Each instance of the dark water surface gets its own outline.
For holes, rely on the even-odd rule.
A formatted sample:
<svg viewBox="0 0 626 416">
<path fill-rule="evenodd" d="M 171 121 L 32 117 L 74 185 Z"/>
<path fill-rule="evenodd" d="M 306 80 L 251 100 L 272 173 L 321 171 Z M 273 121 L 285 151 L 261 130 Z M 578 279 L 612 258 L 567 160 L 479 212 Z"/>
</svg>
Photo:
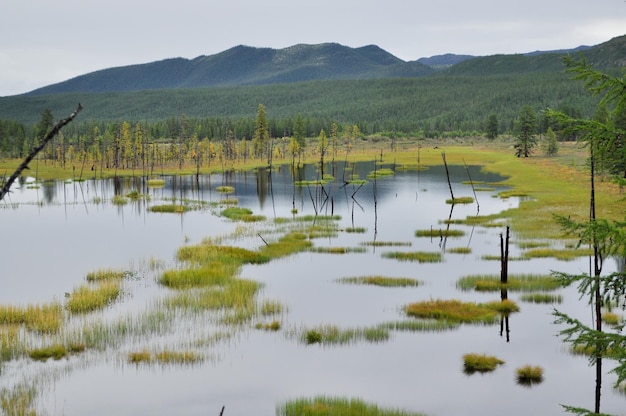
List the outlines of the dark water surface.
<svg viewBox="0 0 626 416">
<path fill-rule="evenodd" d="M 84 281 L 86 273 L 102 268 L 132 269 L 136 276 L 125 283 L 125 296 L 118 304 L 85 319 L 110 320 L 140 315 L 170 293 L 156 283 L 161 269 L 174 267 L 177 248 L 234 232 L 238 227 L 255 231 L 228 243 L 256 249 L 264 243 L 258 238 L 272 228 L 272 219 L 304 215 L 340 215 L 339 228 L 364 227 L 365 233 L 339 233 L 337 237 L 314 239 L 315 247 L 360 247 L 366 240 L 411 242 L 411 247 L 367 247 L 364 252 L 339 255 L 305 252 L 262 265 L 244 266 L 240 276 L 264 283 L 259 300 L 276 300 L 286 306 L 280 332 L 256 331 L 252 324 L 229 330 L 232 337 L 206 346 L 191 345 L 198 335 L 225 331 L 201 319 L 181 319 L 169 335 L 129 339 L 105 351 L 89 351 L 66 360 L 38 363 L 26 358 L 3 363 L 0 386 L 10 387 L 24 380 L 37 383 L 39 394 L 38 407 L 44 415 L 217 415 L 224 405 L 226 415 L 273 415 L 278 405 L 297 398 L 321 395 L 359 398 L 378 405 L 433 415 L 546 415 L 563 413 L 560 404 L 593 408 L 595 372 L 584 357 L 571 355 L 557 334 L 560 328 L 552 323 L 552 306 L 523 303 L 516 292 L 508 294 L 522 309 L 510 318 L 510 340 L 500 333 L 500 325 L 466 326 L 443 332 L 392 332 L 389 340 L 376 343 L 361 341 L 345 345 L 305 345 L 290 335 L 299 328 L 333 324 L 343 328 L 372 326 L 405 318 L 400 308 L 409 303 L 429 299 L 456 299 L 483 302 L 499 299 L 499 294 L 458 291 L 455 284 L 460 277 L 480 273 L 499 275 L 499 262 L 482 260 L 483 255 L 500 255 L 499 236 L 506 227 L 450 226 L 465 231 L 465 236 L 445 240 L 415 237 L 416 229 L 445 228 L 444 219 L 461 219 L 478 214 L 477 203 L 451 206 L 444 201 L 451 196 L 443 167 L 417 172 L 401 172 L 361 186 L 344 184 L 342 179 L 355 174 L 364 179 L 375 165 L 366 163 L 350 166 L 344 174 L 341 166 L 326 168 L 337 180 L 326 185 L 322 197 L 319 187 L 293 187 L 294 175 L 289 168 L 223 175 L 167 177 L 165 188 L 147 188 L 142 177 L 68 183 L 56 180 L 37 187 L 22 182 L 0 206 L 3 262 L 0 304 L 25 304 L 60 300 Z M 128 352 L 162 346 L 200 349 L 206 360 L 191 366 L 130 365 L 126 360 Z M 267 217 L 267 223 L 241 224 L 220 217 L 214 204 L 226 197 L 215 190 L 220 185 L 233 185 L 240 206 Z M 510 262 L 509 273 L 588 272 L 588 258 L 565 262 L 547 259 Z M 377 275 L 418 278 L 423 284 L 413 288 L 387 288 L 339 284 L 338 277 Z M 605 362 L 602 412 L 626 415 L 626 396 L 613 390 L 612 362 Z M 464 375 L 462 355 L 472 352 L 494 355 L 507 362 L 492 373 Z M 519 199 L 495 197 L 502 188 L 476 192 L 481 216 L 517 207 Z M 575 287 L 556 291 L 565 301 L 555 307 L 588 323 L 592 316 L 585 300 L 579 300 Z M 382 258 L 381 253 L 389 250 L 442 252 L 442 263 L 422 264 Z M 181 215 L 149 213 L 148 206 L 167 203 L 174 198 L 209 202 L 201 208 Z M 545 381 L 528 389 L 515 383 L 515 369 L 527 364 L 543 366 Z M 465 167 L 450 167 L 455 196 L 474 196 Z M 125 195 L 135 189 L 151 197 L 119 206 L 111 202 L 113 195 Z M 503 179 L 470 166 L 471 178 L 486 187 Z M 295 173 L 295 179 L 316 179 L 321 173 L 311 165 Z M 446 249 L 469 246 L 471 254 L 451 254 Z M 512 235 L 511 257 L 520 256 Z M 617 266 L 608 261 L 605 272 Z"/>
</svg>

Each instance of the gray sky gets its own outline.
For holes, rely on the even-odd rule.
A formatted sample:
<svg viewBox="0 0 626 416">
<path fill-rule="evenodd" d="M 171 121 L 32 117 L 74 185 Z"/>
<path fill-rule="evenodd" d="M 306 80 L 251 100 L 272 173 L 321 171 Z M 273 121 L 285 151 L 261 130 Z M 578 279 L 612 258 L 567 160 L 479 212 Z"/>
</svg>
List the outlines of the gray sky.
<svg viewBox="0 0 626 416">
<path fill-rule="evenodd" d="M 626 33 L 626 2 L 622 0 L 528 0 L 511 2 L 504 0 L 325 0 L 308 1 L 288 0 L 185 0 L 166 1 L 136 0 L 3 0 L 0 10 L 0 96 L 15 95 L 100 69 L 154 61 L 174 57 L 194 58 L 201 55 L 212 55 L 240 44 L 259 47 L 281 48 L 300 43 L 312 44 L 334 42 L 353 47 L 375 44 L 405 61 L 447 53 L 479 55 L 571 48 L 581 45 L 595 45 Z"/>
</svg>

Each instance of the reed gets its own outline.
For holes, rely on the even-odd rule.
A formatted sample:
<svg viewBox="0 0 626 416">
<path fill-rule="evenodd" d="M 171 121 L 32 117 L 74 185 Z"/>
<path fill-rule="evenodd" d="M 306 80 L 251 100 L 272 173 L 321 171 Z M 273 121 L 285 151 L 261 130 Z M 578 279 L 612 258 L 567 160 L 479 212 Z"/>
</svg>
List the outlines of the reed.
<svg viewBox="0 0 626 416">
<path fill-rule="evenodd" d="M 276 407 L 276 416 L 331 416 L 335 415 L 348 416 L 425 416 L 420 413 L 410 412 L 399 409 L 387 409 L 379 407 L 374 404 L 367 403 L 359 399 L 321 396 L 311 398 L 303 398 L 290 401 Z"/>
<path fill-rule="evenodd" d="M 472 275 L 463 277 L 458 280 L 456 286 L 463 291 L 475 290 L 485 292 L 491 292 L 505 289 L 518 292 L 549 291 L 560 289 L 562 286 L 558 280 L 553 276 L 548 275 L 526 274 L 517 274 L 513 275 L 509 275 L 507 283 L 501 283 L 499 275 Z"/>
<path fill-rule="evenodd" d="M 502 365 L 506 362 L 494 356 L 483 354 L 470 353 L 463 356 L 464 368 L 464 372 L 467 374 L 472 374 L 478 372 L 482 373 L 494 371 L 498 365 Z"/>
<path fill-rule="evenodd" d="M 262 316 L 266 316 L 279 315 L 284 311 L 285 307 L 279 301 L 271 300 L 264 300 L 259 307 L 259 311 Z"/>
<path fill-rule="evenodd" d="M 415 261 L 421 263 L 437 263 L 442 261 L 441 253 L 437 252 L 401 252 L 393 251 L 391 252 L 386 252 L 382 253 L 382 257 L 399 260 L 400 261 Z"/>
<path fill-rule="evenodd" d="M 348 277 L 337 279 L 337 282 L 350 284 L 371 285 L 385 287 L 416 287 L 420 284 L 418 280 L 410 278 L 396 278 L 377 275 L 371 275 L 373 276 Z"/>
<path fill-rule="evenodd" d="M 23 355 L 26 351 L 27 348 L 21 335 L 21 327 L 13 324 L 14 325 L 4 325 L 0 326 L 0 374 L 1 370 L 2 362 L 11 360 Z"/>
<path fill-rule="evenodd" d="M 481 323 L 490 324 L 496 321 L 498 314 L 494 309 L 486 305 L 469 302 L 463 302 L 459 300 L 441 300 L 431 300 L 414 303 L 405 306 L 404 310 L 407 315 L 418 318 L 444 320 L 452 322 L 465 323 Z"/>
<path fill-rule="evenodd" d="M 535 384 L 541 383 L 543 380 L 543 368 L 538 366 L 526 365 L 516 369 L 516 379 L 518 384 L 527 386 L 531 386 Z"/>
<path fill-rule="evenodd" d="M 116 281 L 104 281 L 94 287 L 90 285 L 83 285 L 75 289 L 70 295 L 65 305 L 67 310 L 71 313 L 85 313 L 94 311 L 105 307 L 110 304 L 120 296 L 122 292 L 120 282 Z"/>
<path fill-rule="evenodd" d="M 447 237 L 461 237 L 465 235 L 465 232 L 462 230 L 436 229 L 433 228 L 429 229 L 424 229 L 415 231 L 415 236 L 418 237 L 440 238 Z"/>
<path fill-rule="evenodd" d="M 23 382 L 16 385 L 11 388 L 3 387 L 0 390 L 0 413 L 7 416 L 37 416 L 37 411 L 35 407 L 35 403 L 38 393 L 34 384 L 28 384 Z"/>
</svg>

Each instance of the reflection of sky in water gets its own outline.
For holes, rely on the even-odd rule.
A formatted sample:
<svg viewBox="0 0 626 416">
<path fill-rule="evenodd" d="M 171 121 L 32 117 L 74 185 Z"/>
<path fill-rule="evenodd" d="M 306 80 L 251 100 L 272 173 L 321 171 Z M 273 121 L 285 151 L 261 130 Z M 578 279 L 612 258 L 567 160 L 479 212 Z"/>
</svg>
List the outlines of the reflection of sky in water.
<svg viewBox="0 0 626 416">
<path fill-rule="evenodd" d="M 561 414 L 559 403 L 590 408 L 593 404 L 594 372 L 584 357 L 572 357 L 556 334 L 549 305 L 535 305 L 519 302 L 519 293 L 508 294 L 521 305 L 522 312 L 511 316 L 511 343 L 499 335 L 499 326 L 466 326 L 444 333 L 392 333 L 389 342 L 334 347 L 304 346 L 283 334 L 248 330 L 226 343 L 209 348 L 210 360 L 194 367 L 136 368 L 123 362 L 123 354 L 136 346 L 124 346 L 112 361 L 88 354 L 71 359 L 70 364 L 5 364 L 5 379 L 52 365 L 72 367 L 71 371 L 54 382 L 45 404 L 50 414 L 81 415 L 122 415 L 217 414 L 224 404 L 227 414 L 274 414 L 276 405 L 291 399 L 319 395 L 358 397 L 385 407 L 396 407 L 436 415 L 521 414 Z M 344 327 L 367 326 L 402 319 L 400 308 L 407 303 L 433 298 L 455 298 L 482 302 L 498 299 L 500 295 L 459 292 L 454 285 L 461 276 L 479 273 L 499 274 L 499 262 L 480 260 L 484 254 L 499 255 L 499 229 L 450 225 L 465 232 L 464 237 L 447 239 L 445 247 L 471 247 L 471 254 L 443 253 L 444 263 L 420 264 L 380 258 L 383 251 L 442 251 L 442 241 L 414 237 L 415 229 L 446 228 L 442 221 L 450 216 L 448 184 L 442 167 L 420 172 L 404 172 L 376 181 L 376 210 L 373 201 L 374 181 L 369 181 L 353 197 L 354 185 L 327 184 L 328 199 L 322 207 L 317 187 L 294 188 L 290 170 L 283 168 L 274 172 L 271 189 L 266 176 L 253 174 L 201 177 L 198 187 L 193 178 L 167 178 L 166 188 L 148 190 L 152 200 L 146 205 L 166 203 L 166 198 L 218 201 L 225 197 L 213 190 L 221 184 L 233 185 L 240 204 L 268 217 L 290 217 L 294 203 L 299 215 L 314 214 L 313 198 L 320 213 L 341 215 L 340 227 L 366 227 L 366 233 L 340 233 L 340 237 L 316 239 L 314 245 L 355 247 L 366 240 L 412 242 L 411 247 L 367 247 L 365 253 L 346 255 L 303 253 L 259 266 L 244 266 L 241 276 L 265 283 L 259 298 L 277 300 L 286 305 L 284 330 L 330 323 Z M 0 296 L 1 303 L 44 302 L 57 297 L 83 282 L 85 273 L 101 268 L 142 268 L 143 260 L 152 258 L 171 262 L 178 247 L 232 231 L 236 225 L 221 219 L 207 209 L 179 215 L 146 213 L 144 202 L 133 202 L 121 207 L 109 203 L 114 192 L 123 195 L 134 189 L 131 179 L 73 184 L 55 183 L 39 189 L 16 188 L 0 210 L 5 258 Z M 570 262 L 539 259 L 509 264 L 509 273 L 547 273 L 553 269 L 574 273 L 587 272 L 587 259 Z M 377 275 L 418 278 L 424 284 L 416 288 L 385 288 L 338 284 L 338 277 Z M 507 362 L 492 374 L 465 376 L 462 371 L 462 355 L 469 352 L 489 353 Z M 117 311 L 141 310 L 143 303 L 162 292 L 150 277 L 127 284 L 130 295 Z M 514 370 L 527 363 L 545 368 L 545 382 L 530 389 L 515 385 Z M 517 199 L 502 200 L 485 191 L 477 193 L 481 216 L 517 206 Z M 561 291 L 566 301 L 558 309 L 588 321 L 588 309 L 572 287 Z M 625 399 L 610 389 L 614 376 L 605 376 L 602 410 L 607 413 L 622 411 Z M 464 167 L 451 167 L 455 196 L 473 196 Z M 476 215 L 476 203 L 454 206 L 452 220 Z M 472 166 L 473 181 L 500 181 L 496 175 L 483 175 Z M 263 243 L 255 238 L 235 243 L 258 248 Z M 363 179 L 374 166 L 358 165 L 358 175 Z M 313 180 L 318 173 L 308 166 L 302 175 Z M 511 246 L 511 257 L 520 254 L 516 246 Z M 105 201 L 95 205 L 96 196 Z"/>
</svg>

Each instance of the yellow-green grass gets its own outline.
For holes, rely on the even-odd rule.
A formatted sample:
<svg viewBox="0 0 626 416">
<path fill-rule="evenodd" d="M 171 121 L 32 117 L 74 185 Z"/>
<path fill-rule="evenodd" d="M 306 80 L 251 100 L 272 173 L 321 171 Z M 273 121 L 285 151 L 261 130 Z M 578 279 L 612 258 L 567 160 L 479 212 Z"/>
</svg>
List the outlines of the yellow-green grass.
<svg viewBox="0 0 626 416">
<path fill-rule="evenodd" d="M 483 215 L 469 216 L 464 219 L 447 219 L 442 221 L 442 223 L 447 224 L 456 224 L 472 226 L 495 227 L 500 226 L 505 227 L 502 222 L 503 220 L 501 216 L 493 214 L 494 215 Z"/>
<path fill-rule="evenodd" d="M 498 255 L 484 255 L 480 257 L 482 260 L 491 261 L 500 261 L 502 256 Z M 530 258 L 517 256 L 509 256 L 508 259 L 509 262 L 514 261 L 526 261 L 530 260 Z"/>
<path fill-rule="evenodd" d="M 390 335 L 388 329 L 383 326 L 347 328 L 341 328 L 335 325 L 326 324 L 311 328 L 305 328 L 301 330 L 300 340 L 307 345 L 315 344 L 330 345 L 341 345 L 350 343 L 354 343 L 358 341 L 377 342 L 382 342 L 388 340 Z"/>
<path fill-rule="evenodd" d="M 467 374 L 472 374 L 476 372 L 484 373 L 494 371 L 498 365 L 502 365 L 506 362 L 496 357 L 491 355 L 472 353 L 467 354 L 463 355 L 464 371 Z"/>
<path fill-rule="evenodd" d="M 349 233 L 364 233 L 368 230 L 364 227 L 348 227 L 344 229 L 344 232 Z"/>
<path fill-rule="evenodd" d="M 66 357 L 68 355 L 68 351 L 64 345 L 60 344 L 55 344 L 45 347 L 37 348 L 30 351 L 29 354 L 30 358 L 37 361 L 46 361 L 51 358 L 55 360 L 59 360 Z"/>
<path fill-rule="evenodd" d="M 9 325 L 0 325 L 0 366 L 3 361 L 9 361 L 23 355 L 27 349 L 22 332 L 21 327 L 15 324 Z"/>
<path fill-rule="evenodd" d="M 234 221 L 255 222 L 263 221 L 267 218 L 261 215 L 254 215 L 250 209 L 241 207 L 230 207 L 221 211 L 220 215 L 224 217 L 228 218 Z"/>
<path fill-rule="evenodd" d="M 499 291 L 505 289 L 517 292 L 547 291 L 556 290 L 562 287 L 558 280 L 553 276 L 549 275 L 527 274 L 516 274 L 508 276 L 507 283 L 501 283 L 499 275 L 471 275 L 460 278 L 457 282 L 456 287 L 465 291 L 473 290 L 487 292 Z"/>
<path fill-rule="evenodd" d="M 112 198 L 111 202 L 115 205 L 120 205 L 118 206 L 126 205 L 128 202 L 128 198 L 125 197 L 120 195 L 114 195 Z"/>
<path fill-rule="evenodd" d="M 190 210 L 190 207 L 186 205 L 176 204 L 165 204 L 161 205 L 154 205 L 149 207 L 149 211 L 156 213 L 172 213 L 181 214 L 186 212 Z"/>
<path fill-rule="evenodd" d="M 266 245 L 261 247 L 259 251 L 262 254 L 267 255 L 271 258 L 278 258 L 290 255 L 307 250 L 314 244 L 308 240 L 307 235 L 301 232 L 295 231 L 286 234 L 276 241 L 270 242 Z"/>
<path fill-rule="evenodd" d="M 440 332 L 459 328 L 460 324 L 459 322 L 455 322 L 443 320 L 429 319 L 408 319 L 406 320 L 385 323 L 378 325 L 393 331 L 408 332 Z"/>
<path fill-rule="evenodd" d="M 361 253 L 366 252 L 366 249 L 362 247 L 344 247 L 341 246 L 337 247 L 312 247 L 309 251 L 317 253 L 336 254 Z"/>
<path fill-rule="evenodd" d="M 37 412 L 35 404 L 38 392 L 34 384 L 28 384 L 23 382 L 16 385 L 11 388 L 3 387 L 0 390 L 0 414 L 8 416 L 37 416 Z"/>
<path fill-rule="evenodd" d="M 63 321 L 63 314 L 62 305 L 56 301 L 48 304 L 41 304 L 21 306 L 7 305 L 0 305 L 0 323 L 7 325 L 22 325 L 28 330 L 40 333 L 55 333 L 61 328 Z"/>
<path fill-rule="evenodd" d="M 523 252 L 523 256 L 527 258 L 554 258 L 558 260 L 567 261 L 571 261 L 581 257 L 592 256 L 594 251 L 590 248 L 555 249 L 553 248 L 535 248 Z"/>
<path fill-rule="evenodd" d="M 95 286 L 89 284 L 80 286 L 73 291 L 67 300 L 65 307 L 71 313 L 85 313 L 101 309 L 109 305 L 122 294 L 121 285 L 120 281 L 104 281 Z"/>
<path fill-rule="evenodd" d="M 394 171 L 388 168 L 383 168 L 372 171 L 367 175 L 368 180 L 369 179 L 374 179 L 381 178 L 394 175 L 395 173 Z"/>
<path fill-rule="evenodd" d="M 285 309 L 284 305 L 278 301 L 274 300 L 264 300 L 260 305 L 259 310 L 261 315 L 266 316 L 277 315 L 282 313 Z"/>
<path fill-rule="evenodd" d="M 437 252 L 424 252 L 420 251 L 414 252 L 406 252 L 393 251 L 382 253 L 382 257 L 399 260 L 400 261 L 415 261 L 421 263 L 437 263 L 442 261 L 441 253 Z"/>
<path fill-rule="evenodd" d="M 446 204 L 470 204 L 474 202 L 474 198 L 472 197 L 464 196 L 466 197 L 455 197 L 450 199 L 446 199 Z"/>
<path fill-rule="evenodd" d="M 240 264 L 262 264 L 270 261 L 270 257 L 266 254 L 234 246 L 228 246 L 203 243 L 198 245 L 186 246 L 179 248 L 177 255 L 178 260 L 189 262 L 193 264 L 208 264 L 216 261 L 227 264 L 231 263 Z"/>
<path fill-rule="evenodd" d="M 608 324 L 609 325 L 616 326 L 621 324 L 622 320 L 621 316 L 620 315 L 613 312 L 604 311 L 601 315 L 602 321 Z"/>
<path fill-rule="evenodd" d="M 465 233 L 463 230 L 435 229 L 432 228 L 430 229 L 415 230 L 415 237 L 428 237 L 432 238 L 451 237 L 461 237 L 465 235 Z"/>
<path fill-rule="evenodd" d="M 419 281 L 417 279 L 407 278 L 397 278 L 378 275 L 373 275 L 371 276 L 347 277 L 338 279 L 336 280 L 340 283 L 370 285 L 385 287 L 415 287 L 419 285 Z"/>
<path fill-rule="evenodd" d="M 523 293 L 520 297 L 521 300 L 525 302 L 541 304 L 545 303 L 547 304 L 558 303 L 562 303 L 563 299 L 562 295 L 558 295 L 546 293 Z"/>
<path fill-rule="evenodd" d="M 164 271 L 159 279 L 159 283 L 167 287 L 174 289 L 184 289 L 196 287 L 201 287 L 222 286 L 228 283 L 235 277 L 239 270 L 240 264 L 236 262 L 213 261 L 198 267 L 193 267 L 181 269 L 173 269 Z"/>
<path fill-rule="evenodd" d="M 164 187 L 165 185 L 165 180 L 161 179 L 149 179 L 147 182 L 147 186 L 153 188 L 157 188 Z"/>
<path fill-rule="evenodd" d="M 312 186 L 321 186 L 325 185 L 329 182 L 328 181 L 323 179 L 320 179 L 316 180 L 304 180 L 294 181 L 294 185 L 299 187 Z"/>
<path fill-rule="evenodd" d="M 151 352 L 146 349 L 139 351 L 135 351 L 129 352 L 128 357 L 128 362 L 134 364 L 146 363 L 150 363 L 152 360 L 152 356 Z"/>
<path fill-rule="evenodd" d="M 450 248 L 446 248 L 446 252 L 448 253 L 455 254 L 470 254 L 472 251 L 470 247 L 454 247 Z"/>
<path fill-rule="evenodd" d="M 377 416 L 425 416 L 421 413 L 411 412 L 398 409 L 377 407 L 377 405 L 365 402 L 360 399 L 322 396 L 318 396 L 313 398 L 303 398 L 292 400 L 277 406 L 276 413 L 277 416 Z"/>
<path fill-rule="evenodd" d="M 438 299 L 413 303 L 404 307 L 404 311 L 408 316 L 425 319 L 434 319 L 462 323 L 479 323 L 490 324 L 496 322 L 499 314 L 496 310 L 487 305 L 470 302 L 463 302 L 459 300 L 444 300 Z"/>
<path fill-rule="evenodd" d="M 219 201 L 219 205 L 227 206 L 230 205 L 237 205 L 239 202 L 237 198 L 235 198 L 229 197 L 231 198 L 226 198 L 222 199 Z"/>
<path fill-rule="evenodd" d="M 521 367 L 516 369 L 516 379 L 518 384 L 522 385 L 529 386 L 543 382 L 543 368 L 539 366 L 525 365 Z"/>
<path fill-rule="evenodd" d="M 273 321 L 268 323 L 262 323 L 260 322 L 255 324 L 255 328 L 258 329 L 268 331 L 276 331 L 280 330 L 281 326 L 280 322 L 276 320 Z"/>
<path fill-rule="evenodd" d="M 366 242 L 361 242 L 360 245 L 366 246 L 379 247 L 383 247 L 404 246 L 408 247 L 412 246 L 412 242 L 394 241 L 364 241 Z"/>
<path fill-rule="evenodd" d="M 179 308 L 191 310 L 215 310 L 234 309 L 238 312 L 243 312 L 248 320 L 257 309 L 254 298 L 261 286 L 261 284 L 255 281 L 237 278 L 227 280 L 222 286 L 203 288 L 196 291 L 182 291 L 164 300 L 165 306 L 172 308 Z"/>
<path fill-rule="evenodd" d="M 224 185 L 222 186 L 220 186 L 216 187 L 216 191 L 219 193 L 226 194 L 230 194 L 234 192 L 235 190 L 236 189 L 232 186 Z"/>
<path fill-rule="evenodd" d="M 529 249 L 544 248 L 548 247 L 552 244 L 551 243 L 547 241 L 528 240 L 524 241 L 520 241 L 515 243 L 520 249 Z"/>
<path fill-rule="evenodd" d="M 485 305 L 503 315 L 507 316 L 512 313 L 519 312 L 520 308 L 515 302 L 509 299 L 503 299 L 501 300 L 489 302 Z"/>
<path fill-rule="evenodd" d="M 86 276 L 86 280 L 90 282 L 121 279 L 130 274 L 126 270 L 107 268 L 103 268 L 87 273 Z"/>
</svg>

